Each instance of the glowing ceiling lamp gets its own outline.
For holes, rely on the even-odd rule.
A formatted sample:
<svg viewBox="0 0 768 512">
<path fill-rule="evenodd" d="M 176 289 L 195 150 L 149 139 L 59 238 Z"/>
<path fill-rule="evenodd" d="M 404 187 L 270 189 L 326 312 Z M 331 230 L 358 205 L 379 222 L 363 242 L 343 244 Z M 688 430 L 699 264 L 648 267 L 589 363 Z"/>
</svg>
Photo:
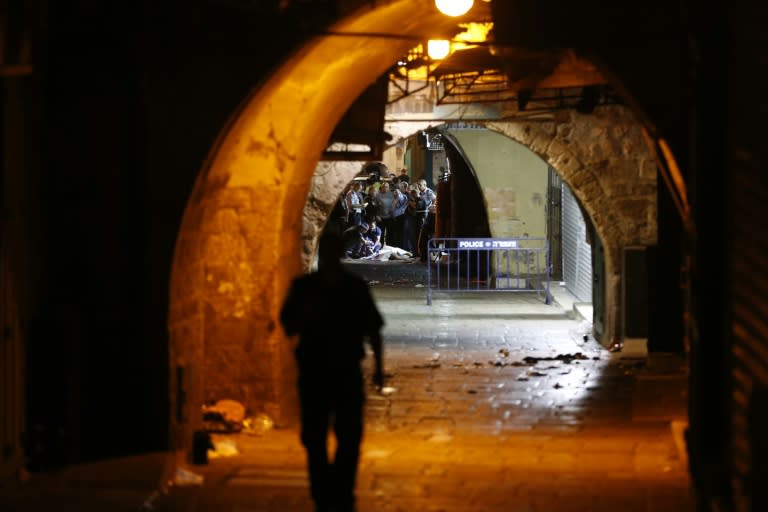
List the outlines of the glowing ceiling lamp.
<svg viewBox="0 0 768 512">
<path fill-rule="evenodd" d="M 429 56 L 432 60 L 440 60 L 444 58 L 449 55 L 450 49 L 450 42 L 447 40 L 429 40 L 427 44 L 427 52 Z"/>
<path fill-rule="evenodd" d="M 461 16 L 467 13 L 471 8 L 473 6 L 474 0 L 435 0 L 435 5 L 439 11 L 446 15 L 454 17 Z"/>
</svg>

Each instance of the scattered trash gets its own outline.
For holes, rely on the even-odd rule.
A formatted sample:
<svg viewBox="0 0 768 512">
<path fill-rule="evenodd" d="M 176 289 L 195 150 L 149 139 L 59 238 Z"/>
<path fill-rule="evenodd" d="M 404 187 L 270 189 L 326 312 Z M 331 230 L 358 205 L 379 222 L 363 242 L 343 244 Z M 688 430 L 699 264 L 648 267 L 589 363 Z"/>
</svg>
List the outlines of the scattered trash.
<svg viewBox="0 0 768 512">
<path fill-rule="evenodd" d="M 524 358 L 523 361 L 532 365 L 540 361 L 552 361 L 556 360 L 561 361 L 568 364 L 576 360 L 586 360 L 590 359 L 580 352 L 572 354 L 560 354 L 554 357 L 533 357 L 529 356 Z"/>
<path fill-rule="evenodd" d="M 181 467 L 177 468 L 172 484 L 179 486 L 202 485 L 204 480 L 203 476 L 192 472 L 188 470 Z"/>
<path fill-rule="evenodd" d="M 499 350 L 499 354 L 503 357 L 508 357 L 510 353 L 509 349 L 503 348 Z"/>
<path fill-rule="evenodd" d="M 388 386 L 385 386 L 380 389 L 380 394 L 384 396 L 389 396 L 393 394 L 396 390 L 396 388 Z"/>
<path fill-rule="evenodd" d="M 424 285 L 422 284 L 416 284 L 415 287 L 420 288 L 424 287 Z"/>
<path fill-rule="evenodd" d="M 374 280 L 370 281 L 367 283 L 372 286 L 379 284 L 380 284 L 380 281 Z"/>
<path fill-rule="evenodd" d="M 245 407 L 238 401 L 228 399 L 224 399 L 218 401 L 211 405 L 204 405 L 202 408 L 204 429 L 209 432 L 222 433 L 229 433 L 238 432 L 242 429 L 242 425 L 245 415 Z"/>
<path fill-rule="evenodd" d="M 234 441 L 230 439 L 225 439 L 223 440 L 214 440 L 213 443 L 214 448 L 208 451 L 209 458 L 232 457 L 240 454 L 237 448 Z"/>
<path fill-rule="evenodd" d="M 412 368 L 417 369 L 436 369 L 441 368 L 441 364 L 435 362 L 431 362 L 429 363 L 417 365 L 413 365 Z"/>
<path fill-rule="evenodd" d="M 242 430 L 244 434 L 261 435 L 272 429 L 274 426 L 274 422 L 272 418 L 266 414 L 262 413 L 256 416 L 244 419 L 242 423 Z"/>
<path fill-rule="evenodd" d="M 577 328 L 576 332 L 581 334 L 580 338 L 581 338 L 582 342 L 588 342 L 592 333 L 593 329 L 593 323 L 587 320 L 585 320 L 580 323 L 578 328 Z"/>
</svg>

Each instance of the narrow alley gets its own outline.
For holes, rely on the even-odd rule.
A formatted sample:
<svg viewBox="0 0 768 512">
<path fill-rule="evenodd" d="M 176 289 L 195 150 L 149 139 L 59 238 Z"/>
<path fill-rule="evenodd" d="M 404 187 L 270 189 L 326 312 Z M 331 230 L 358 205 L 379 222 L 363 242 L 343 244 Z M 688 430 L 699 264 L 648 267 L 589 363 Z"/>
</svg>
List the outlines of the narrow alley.
<svg viewBox="0 0 768 512">
<path fill-rule="evenodd" d="M 432 306 L 426 306 L 425 291 L 420 282 L 424 267 L 416 263 L 351 263 L 347 266 L 367 278 L 387 323 L 384 331 L 387 383 L 381 395 L 370 389 L 358 487 L 358 511 L 575 512 L 652 512 L 693 510 L 682 436 L 686 418 L 686 378 L 683 360 L 676 356 L 655 354 L 650 358 L 607 351 L 586 334 L 590 324 L 576 315 L 565 291 L 553 285 L 555 301 L 549 306 L 536 294 L 436 295 Z M 237 449 L 237 455 L 211 458 L 205 466 L 189 466 L 188 478 L 202 477 L 202 485 L 166 485 L 161 480 L 163 456 L 148 456 L 71 468 L 62 474 L 35 479 L 0 507 L 10 511 L 41 510 L 60 499 L 75 500 L 81 510 L 145 510 L 298 512 L 311 510 L 302 449 L 294 429 L 270 429 L 259 435 L 213 435 L 216 446 Z"/>
</svg>

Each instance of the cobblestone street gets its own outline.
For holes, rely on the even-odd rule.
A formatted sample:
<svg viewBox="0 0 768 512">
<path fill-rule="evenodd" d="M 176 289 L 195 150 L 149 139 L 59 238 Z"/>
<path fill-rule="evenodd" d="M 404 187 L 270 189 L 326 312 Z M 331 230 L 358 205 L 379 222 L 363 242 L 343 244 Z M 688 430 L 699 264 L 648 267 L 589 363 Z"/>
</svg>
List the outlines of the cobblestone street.
<svg viewBox="0 0 768 512">
<path fill-rule="evenodd" d="M 382 395 L 370 390 L 358 487 L 358 511 L 628 512 L 693 511 L 682 434 L 686 417 L 686 378 L 683 359 L 670 355 L 655 355 L 648 359 L 608 352 L 588 335 L 589 323 L 577 316 L 566 298 L 547 306 L 538 295 L 490 295 L 436 296 L 433 306 L 426 306 L 425 289 L 419 285 L 424 267 L 416 263 L 380 264 L 350 264 L 369 280 L 387 324 L 384 331 L 387 386 Z M 233 443 L 239 455 L 211 459 L 207 466 L 190 466 L 190 470 L 204 477 L 203 486 L 174 486 L 150 499 L 156 510 L 213 511 L 310 511 L 303 452 L 294 429 L 272 429 L 261 435 L 214 436 L 216 443 Z M 554 286 L 556 299 L 564 293 Z"/>
<path fill-rule="evenodd" d="M 685 419 L 685 377 L 681 359 L 660 355 L 649 360 L 610 353 L 587 335 L 590 325 L 562 304 L 567 298 L 548 306 L 538 295 L 467 294 L 460 296 L 436 295 L 432 307 L 426 304 L 422 265 L 411 263 L 366 264 L 356 262 L 347 266 L 368 279 L 385 319 L 385 356 L 389 395 L 369 393 L 366 430 L 358 485 L 359 511 L 371 511 L 574 511 L 692 511 L 684 450 L 680 442 L 680 427 Z M 243 456 L 216 460 L 207 468 L 215 482 L 241 495 L 239 510 L 310 510 L 301 448 L 295 433 L 271 431 L 262 437 L 238 437 L 235 441 Z M 219 493 L 194 491 L 198 510 L 213 510 Z"/>
</svg>

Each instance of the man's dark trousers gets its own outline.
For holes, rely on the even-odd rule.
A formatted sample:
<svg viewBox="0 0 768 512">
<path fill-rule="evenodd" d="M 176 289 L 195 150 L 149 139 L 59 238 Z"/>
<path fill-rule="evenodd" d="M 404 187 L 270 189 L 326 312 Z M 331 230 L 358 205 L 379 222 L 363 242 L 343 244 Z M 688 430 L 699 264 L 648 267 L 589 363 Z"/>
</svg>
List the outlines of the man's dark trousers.
<svg viewBox="0 0 768 512">
<path fill-rule="evenodd" d="M 301 404 L 301 439 L 307 454 L 311 493 L 318 510 L 353 511 L 355 502 L 354 493 L 359 454 L 363 431 L 363 417 L 364 395 L 362 375 L 359 366 L 351 369 L 334 369 L 320 373 L 315 370 L 299 369 L 299 396 Z M 327 435 L 332 423 L 337 442 L 336 454 L 333 461 L 329 460 L 327 448 Z"/>
</svg>

